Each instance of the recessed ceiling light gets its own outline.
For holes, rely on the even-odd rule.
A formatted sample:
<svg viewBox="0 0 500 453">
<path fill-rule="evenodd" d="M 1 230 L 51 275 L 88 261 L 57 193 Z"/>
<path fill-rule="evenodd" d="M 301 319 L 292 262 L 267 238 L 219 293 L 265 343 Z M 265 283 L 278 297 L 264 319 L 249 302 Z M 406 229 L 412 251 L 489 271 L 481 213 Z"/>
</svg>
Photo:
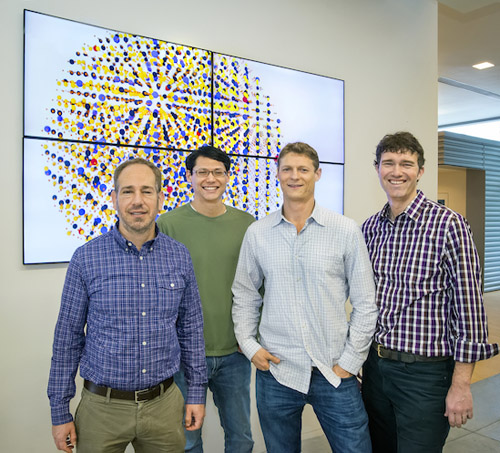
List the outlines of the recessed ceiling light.
<svg viewBox="0 0 500 453">
<path fill-rule="evenodd" d="M 496 66 L 495 65 L 489 62 L 484 62 L 477 64 L 473 65 L 473 67 L 479 70 L 481 70 L 489 68 Z"/>
</svg>

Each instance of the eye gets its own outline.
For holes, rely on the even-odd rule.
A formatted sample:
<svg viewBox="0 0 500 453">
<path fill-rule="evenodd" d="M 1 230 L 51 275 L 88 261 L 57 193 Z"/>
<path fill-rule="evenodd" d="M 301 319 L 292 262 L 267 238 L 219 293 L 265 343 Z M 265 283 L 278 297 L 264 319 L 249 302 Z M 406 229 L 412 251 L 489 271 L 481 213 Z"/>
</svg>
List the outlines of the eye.
<svg viewBox="0 0 500 453">
<path fill-rule="evenodd" d="M 225 171 L 221 169 L 217 169 L 213 171 L 213 175 L 216 177 L 222 177 L 226 175 L 226 171 Z"/>
<path fill-rule="evenodd" d="M 205 177 L 208 176 L 209 172 L 209 171 L 205 169 L 201 169 L 196 171 L 196 174 L 201 177 Z"/>
</svg>

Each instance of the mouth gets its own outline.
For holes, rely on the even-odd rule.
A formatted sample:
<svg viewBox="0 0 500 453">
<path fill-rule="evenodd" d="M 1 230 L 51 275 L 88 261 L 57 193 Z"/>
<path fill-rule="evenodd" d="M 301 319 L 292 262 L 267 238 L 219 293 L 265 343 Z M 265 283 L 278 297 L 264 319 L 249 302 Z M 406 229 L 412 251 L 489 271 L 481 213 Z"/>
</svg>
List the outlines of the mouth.
<svg viewBox="0 0 500 453">
<path fill-rule="evenodd" d="M 394 180 L 391 179 L 387 181 L 392 185 L 397 186 L 401 185 L 406 181 L 402 180 Z"/>
<path fill-rule="evenodd" d="M 219 186 L 202 186 L 203 189 L 209 191 L 217 191 L 219 188 Z"/>
</svg>

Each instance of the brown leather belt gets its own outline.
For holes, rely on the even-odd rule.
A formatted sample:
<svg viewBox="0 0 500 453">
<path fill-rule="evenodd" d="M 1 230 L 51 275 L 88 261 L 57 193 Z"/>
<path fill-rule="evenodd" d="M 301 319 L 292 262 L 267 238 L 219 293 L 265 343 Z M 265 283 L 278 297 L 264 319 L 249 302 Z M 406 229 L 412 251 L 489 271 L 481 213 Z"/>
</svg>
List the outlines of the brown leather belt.
<svg viewBox="0 0 500 453">
<path fill-rule="evenodd" d="M 450 356 L 426 356 L 405 352 L 388 349 L 379 344 L 374 342 L 371 347 L 376 350 L 379 358 L 387 359 L 391 360 L 400 361 L 405 363 L 424 362 L 436 362 L 445 361 L 451 358 Z"/>
<path fill-rule="evenodd" d="M 161 395 L 163 385 L 163 393 L 170 387 L 173 382 L 173 376 L 152 387 L 147 389 L 135 391 L 129 391 L 119 390 L 97 385 L 90 381 L 84 379 L 84 387 L 92 393 L 102 396 L 107 396 L 110 390 L 109 397 L 119 399 L 135 401 L 136 403 L 149 401 Z"/>
</svg>

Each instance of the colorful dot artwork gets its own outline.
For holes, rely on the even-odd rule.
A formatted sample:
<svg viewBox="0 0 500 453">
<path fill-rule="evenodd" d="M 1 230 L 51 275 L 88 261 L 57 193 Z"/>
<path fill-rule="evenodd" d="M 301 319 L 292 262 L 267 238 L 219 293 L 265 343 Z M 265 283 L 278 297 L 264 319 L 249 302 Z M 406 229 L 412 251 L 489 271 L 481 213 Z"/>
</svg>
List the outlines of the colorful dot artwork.
<svg viewBox="0 0 500 453">
<path fill-rule="evenodd" d="M 46 137 L 55 139 L 41 144 L 46 165 L 43 171 L 53 188 L 52 201 L 67 221 L 67 234 L 89 240 L 109 230 L 115 220 L 110 194 L 113 187 L 112 176 L 115 168 L 124 160 L 140 157 L 153 161 L 162 171 L 166 198 L 163 210 L 172 210 L 191 199 L 191 190 L 185 178 L 184 159 L 188 152 L 210 142 L 230 154 L 233 164 L 225 200 L 227 204 L 246 210 L 258 218 L 278 208 L 281 196 L 276 177 L 276 156 L 281 146 L 279 120 L 270 99 L 263 90 L 264 81 L 250 71 L 242 59 L 212 54 L 208 51 L 128 34 L 99 29 L 94 42 L 85 43 L 70 56 L 59 80 L 55 80 L 57 95 L 48 109 L 47 122 L 43 132 Z"/>
</svg>

